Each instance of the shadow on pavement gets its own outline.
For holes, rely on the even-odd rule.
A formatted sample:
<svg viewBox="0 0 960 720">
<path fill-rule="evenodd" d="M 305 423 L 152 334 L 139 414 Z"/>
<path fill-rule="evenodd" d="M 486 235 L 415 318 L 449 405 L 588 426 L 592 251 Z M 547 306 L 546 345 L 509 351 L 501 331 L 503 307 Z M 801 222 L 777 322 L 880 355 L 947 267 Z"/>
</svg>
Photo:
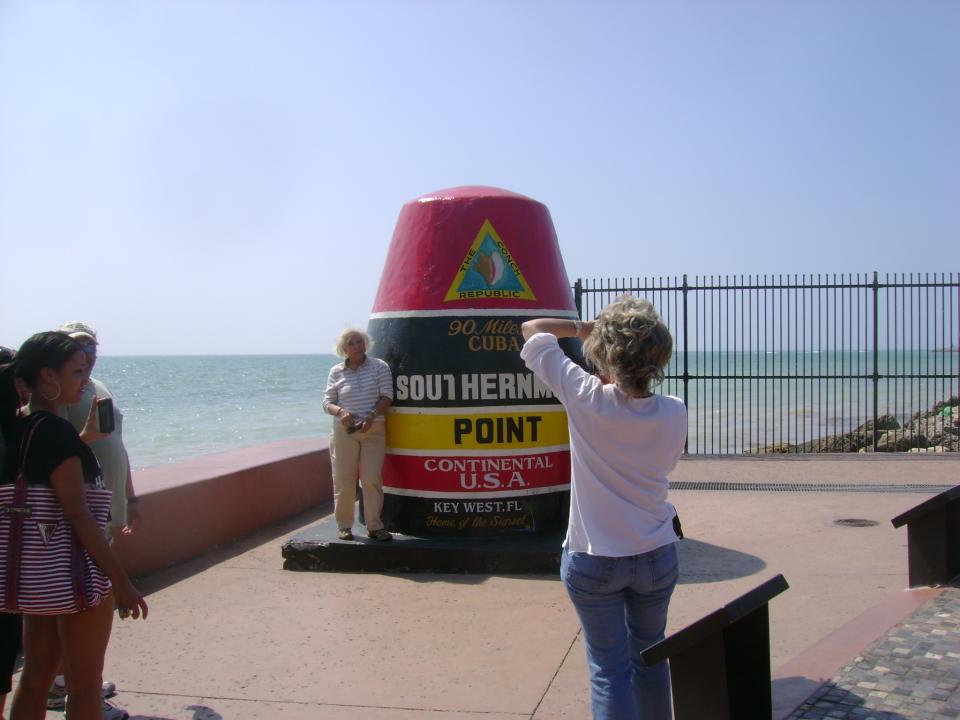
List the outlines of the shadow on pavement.
<svg viewBox="0 0 960 720">
<path fill-rule="evenodd" d="M 686 538 L 678 543 L 680 562 L 680 584 L 709 583 L 749 576 L 764 570 L 767 566 L 763 560 L 756 556 L 689 538 Z M 399 574 L 385 573 L 416 583 L 428 583 L 441 582 L 466 585 L 481 584 L 492 576 L 488 574 L 472 574 L 426 573 Z M 559 581 L 559 574 L 548 575 L 517 575 L 527 580 Z M 505 578 L 511 574 L 503 574 Z"/>
<path fill-rule="evenodd" d="M 679 584 L 718 582 L 751 575 L 766 568 L 766 563 L 756 556 L 693 539 L 688 537 L 679 542 L 680 574 Z"/>
</svg>

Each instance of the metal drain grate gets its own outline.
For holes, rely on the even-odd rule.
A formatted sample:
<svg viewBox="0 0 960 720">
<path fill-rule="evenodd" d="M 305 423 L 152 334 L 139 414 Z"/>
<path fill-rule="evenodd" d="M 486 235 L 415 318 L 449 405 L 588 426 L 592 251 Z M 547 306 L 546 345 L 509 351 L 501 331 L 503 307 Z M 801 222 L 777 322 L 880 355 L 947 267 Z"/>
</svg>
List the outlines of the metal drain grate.
<svg viewBox="0 0 960 720">
<path fill-rule="evenodd" d="M 727 482 L 717 481 L 670 481 L 669 490 L 747 491 L 774 492 L 850 492 L 873 493 L 922 493 L 937 494 L 952 489 L 954 485 L 932 485 L 910 484 L 891 485 L 871 484 L 817 483 Z"/>
</svg>

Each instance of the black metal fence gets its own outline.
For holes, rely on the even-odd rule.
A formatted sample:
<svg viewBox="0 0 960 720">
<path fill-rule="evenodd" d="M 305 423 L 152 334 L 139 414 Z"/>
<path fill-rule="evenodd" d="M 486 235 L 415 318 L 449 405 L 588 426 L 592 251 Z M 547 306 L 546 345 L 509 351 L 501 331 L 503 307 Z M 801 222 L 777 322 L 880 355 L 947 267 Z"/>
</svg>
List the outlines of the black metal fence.
<svg viewBox="0 0 960 720">
<path fill-rule="evenodd" d="M 675 351 L 660 391 L 683 398 L 689 409 L 688 452 L 700 454 L 738 454 L 746 452 L 839 452 L 918 449 L 958 451 L 957 395 L 960 382 L 960 328 L 960 273 L 880 274 L 861 274 L 664 277 L 577 280 L 573 292 L 580 317 L 593 319 L 610 300 L 626 292 L 652 301 L 673 334 Z"/>
</svg>

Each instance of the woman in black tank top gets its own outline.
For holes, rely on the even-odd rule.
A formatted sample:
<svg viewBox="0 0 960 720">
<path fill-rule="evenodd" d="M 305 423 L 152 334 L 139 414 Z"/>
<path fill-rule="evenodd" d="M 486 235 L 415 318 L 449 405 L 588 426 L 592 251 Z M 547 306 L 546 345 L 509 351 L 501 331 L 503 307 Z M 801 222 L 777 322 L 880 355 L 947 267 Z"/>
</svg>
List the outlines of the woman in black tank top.
<svg viewBox="0 0 960 720">
<path fill-rule="evenodd" d="M 13 482 L 19 467 L 20 435 L 28 424 L 36 426 L 25 468 L 28 483 L 50 485 L 81 544 L 112 582 L 112 593 L 87 611 L 58 615 L 24 615 L 24 668 L 13 702 L 12 717 L 42 720 L 46 713 L 47 694 L 62 656 L 68 684 L 67 714 L 73 720 L 103 720 L 101 689 L 103 661 L 111 631 L 114 605 L 136 617 L 146 617 L 147 606 L 112 551 L 86 503 L 86 489 L 102 488 L 99 464 L 70 423 L 57 415 L 61 405 L 77 403 L 87 379 L 85 353 L 77 342 L 62 332 L 43 332 L 29 338 L 19 350 L 12 371 L 0 372 L 0 420 L 6 451 L 2 481 Z M 22 418 L 14 384 L 14 375 L 31 391 L 33 413 L 27 418 Z"/>
</svg>

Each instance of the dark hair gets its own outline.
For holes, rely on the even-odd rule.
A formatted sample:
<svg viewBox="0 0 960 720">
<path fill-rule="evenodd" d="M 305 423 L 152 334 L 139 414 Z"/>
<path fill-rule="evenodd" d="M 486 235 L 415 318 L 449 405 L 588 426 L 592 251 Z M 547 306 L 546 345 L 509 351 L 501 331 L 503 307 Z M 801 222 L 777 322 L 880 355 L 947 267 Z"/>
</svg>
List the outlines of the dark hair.
<svg viewBox="0 0 960 720">
<path fill-rule="evenodd" d="M 9 446 L 14 436 L 17 414 L 19 407 L 20 401 L 15 382 L 15 374 L 16 366 L 11 361 L 0 366 L 0 431 L 3 437 L 4 445 Z M 0 465 L 2 465 L 2 458 L 0 458 Z"/>
<path fill-rule="evenodd" d="M 15 378 L 16 367 L 15 362 L 17 352 L 7 347 L 0 347 L 0 430 L 5 446 L 9 445 L 14 435 L 16 419 L 20 401 L 19 394 L 16 387 Z M 0 458 L 0 467 L 2 467 L 4 458 Z"/>
<path fill-rule="evenodd" d="M 36 333 L 25 341 L 11 362 L 0 366 L 0 430 L 3 434 L 5 443 L 9 445 L 16 433 L 17 415 L 20 405 L 20 396 L 16 388 L 15 378 L 20 378 L 32 391 L 35 387 L 39 374 L 44 367 L 59 371 L 82 348 L 78 342 L 65 333 L 54 331 Z"/>
<path fill-rule="evenodd" d="M 25 341 L 18 351 L 16 361 L 16 376 L 22 379 L 29 389 L 34 390 L 41 369 L 50 368 L 59 372 L 63 367 L 78 351 L 82 351 L 81 345 L 67 334 L 56 331 L 49 331 L 35 334 Z"/>
</svg>

